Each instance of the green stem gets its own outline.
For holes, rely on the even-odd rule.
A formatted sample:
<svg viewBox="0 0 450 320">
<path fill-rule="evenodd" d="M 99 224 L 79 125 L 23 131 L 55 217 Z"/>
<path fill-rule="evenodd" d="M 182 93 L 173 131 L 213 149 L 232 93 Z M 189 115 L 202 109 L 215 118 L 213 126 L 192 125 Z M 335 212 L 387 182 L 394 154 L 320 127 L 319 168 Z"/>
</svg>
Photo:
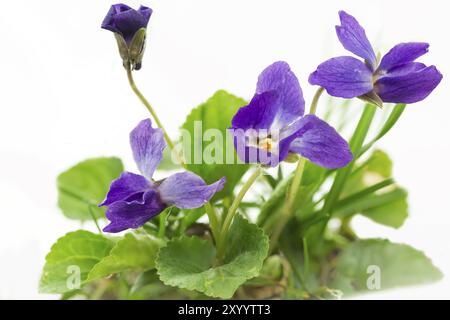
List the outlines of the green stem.
<svg viewBox="0 0 450 320">
<path fill-rule="evenodd" d="M 357 235 L 356 234 L 351 227 L 350 222 L 351 224 L 352 216 L 346 216 L 348 217 L 344 217 L 341 221 L 341 226 L 339 232 L 339 234 L 350 241 L 354 241 L 357 239 Z"/>
<path fill-rule="evenodd" d="M 92 210 L 91 205 L 88 205 L 88 210 L 92 218 L 99 233 L 100 234 L 102 234 L 102 231 L 95 216 L 93 211 Z"/>
<path fill-rule="evenodd" d="M 161 122 L 158 117 L 156 113 L 148 101 L 144 96 L 139 90 L 135 84 L 131 68 L 129 65 L 126 69 L 129 83 L 133 91 L 148 110 L 149 111 L 158 127 L 162 129 L 164 134 L 165 139 L 171 150 L 175 150 L 175 146 L 173 142 L 170 138 Z M 212 229 L 218 228 L 218 222 L 217 214 L 211 206 L 210 203 L 207 203 L 206 208 Z M 186 167 L 186 164 L 180 155 L 175 151 L 179 162 L 180 162 L 183 167 Z M 216 231 L 216 237 L 218 231 Z"/>
<path fill-rule="evenodd" d="M 159 215 L 159 224 L 158 237 L 164 240 L 166 228 L 166 221 L 168 214 L 169 216 L 169 211 L 165 210 Z"/>
<path fill-rule="evenodd" d="M 389 178 L 360 191 L 350 195 L 341 200 L 340 200 L 335 204 L 335 208 L 334 209 L 336 210 L 349 205 L 358 200 L 365 197 L 366 196 L 374 193 L 379 190 L 391 185 L 395 183 L 394 179 L 390 178 Z"/>
<path fill-rule="evenodd" d="M 285 226 L 290 219 L 293 213 L 293 206 L 299 190 L 301 183 L 306 162 L 305 158 L 301 157 L 298 162 L 298 163 L 290 189 L 287 196 L 287 200 L 285 203 L 280 220 L 275 228 L 274 232 L 272 233 L 270 245 L 270 252 L 272 252 L 276 247 L 280 236 Z M 323 92 L 324 92 L 324 88 L 320 87 L 316 92 L 313 98 L 310 108 L 310 114 L 314 115 L 317 110 L 319 100 Z"/>
<path fill-rule="evenodd" d="M 358 158 L 360 157 L 371 148 L 374 144 L 388 133 L 397 122 L 406 108 L 407 104 L 397 104 L 392 111 L 382 128 L 375 138 L 365 145 L 355 157 Z"/>
<path fill-rule="evenodd" d="M 272 235 L 270 243 L 270 253 L 275 249 L 280 236 L 285 226 L 290 219 L 292 215 L 293 211 L 293 206 L 299 190 L 301 183 L 306 162 L 306 159 L 302 157 L 299 161 L 295 172 L 294 177 L 289 190 L 285 204 L 282 211 L 282 215 Z"/>
<path fill-rule="evenodd" d="M 316 92 L 313 98 L 310 109 L 310 114 L 315 114 L 317 110 L 318 102 L 321 96 L 324 91 L 324 88 L 320 87 Z"/>
<path fill-rule="evenodd" d="M 232 221 L 242 200 L 247 192 L 253 184 L 262 173 L 262 168 L 258 167 L 252 175 L 246 182 L 241 189 L 237 195 L 228 211 L 221 229 L 219 240 L 217 244 L 217 256 L 219 261 L 223 259 L 225 246 L 225 242 L 227 238 L 228 232 Z"/>
<path fill-rule="evenodd" d="M 129 65 L 126 69 L 129 83 L 133 91 L 140 100 L 151 114 L 157 126 L 163 130 L 164 136 L 171 150 L 174 150 L 174 144 L 168 135 L 167 132 L 158 117 L 156 113 L 148 101 L 139 90 L 136 85 L 134 81 L 132 71 L 130 66 Z M 183 159 L 179 159 L 180 161 Z"/>
<path fill-rule="evenodd" d="M 206 213 L 207 213 L 211 228 L 213 235 L 213 236 L 217 243 L 219 237 L 220 227 L 218 218 L 217 213 L 214 207 L 213 207 L 209 202 L 205 204 Z"/>
<path fill-rule="evenodd" d="M 338 200 L 350 174 L 352 171 L 355 159 L 350 164 L 338 171 L 335 178 L 332 186 L 326 198 L 324 206 L 319 215 L 328 216 L 322 229 L 325 231 L 326 223 L 332 215 L 333 207 Z M 357 155 L 360 151 L 368 133 L 370 127 L 376 111 L 376 107 L 372 105 L 366 105 L 366 106 L 362 114 L 354 134 L 350 142 L 350 147 L 354 155 Z"/>
</svg>

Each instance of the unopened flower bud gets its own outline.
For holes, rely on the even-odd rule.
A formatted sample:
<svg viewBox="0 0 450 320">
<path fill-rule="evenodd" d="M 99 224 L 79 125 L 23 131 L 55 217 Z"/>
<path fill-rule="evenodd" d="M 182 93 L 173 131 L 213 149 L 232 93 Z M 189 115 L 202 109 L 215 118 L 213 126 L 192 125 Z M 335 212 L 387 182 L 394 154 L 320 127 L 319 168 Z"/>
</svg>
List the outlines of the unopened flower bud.
<svg viewBox="0 0 450 320">
<path fill-rule="evenodd" d="M 111 6 L 102 24 L 102 28 L 112 31 L 114 33 L 123 62 L 125 68 L 130 68 L 138 71 L 141 67 L 143 55 L 145 47 L 146 31 L 147 26 L 153 10 L 142 5 L 137 11 L 124 4 L 116 4 Z"/>
</svg>

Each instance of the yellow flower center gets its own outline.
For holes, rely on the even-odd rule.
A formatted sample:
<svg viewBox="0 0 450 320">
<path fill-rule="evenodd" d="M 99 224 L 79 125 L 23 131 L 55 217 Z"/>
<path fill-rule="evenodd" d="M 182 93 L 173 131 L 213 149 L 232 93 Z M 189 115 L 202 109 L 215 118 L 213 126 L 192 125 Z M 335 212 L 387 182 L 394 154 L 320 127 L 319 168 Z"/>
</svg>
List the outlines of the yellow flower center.
<svg viewBox="0 0 450 320">
<path fill-rule="evenodd" d="M 269 151 L 272 151 L 274 144 L 272 139 L 270 138 L 265 138 L 259 142 L 259 148 Z"/>
</svg>

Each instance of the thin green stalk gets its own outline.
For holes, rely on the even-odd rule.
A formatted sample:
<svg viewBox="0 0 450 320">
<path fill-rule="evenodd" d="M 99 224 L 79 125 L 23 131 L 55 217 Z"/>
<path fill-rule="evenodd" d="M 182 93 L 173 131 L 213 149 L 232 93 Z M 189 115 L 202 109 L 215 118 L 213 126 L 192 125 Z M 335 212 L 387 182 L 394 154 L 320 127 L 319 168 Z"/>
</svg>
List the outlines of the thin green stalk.
<svg viewBox="0 0 450 320">
<path fill-rule="evenodd" d="M 270 244 L 270 253 L 274 250 L 276 246 L 280 236 L 285 226 L 291 217 L 292 215 L 294 202 L 300 188 L 301 183 L 306 162 L 305 158 L 301 157 L 298 162 L 294 177 L 290 187 L 284 207 L 282 211 L 282 215 L 272 234 Z M 321 86 L 316 92 L 313 98 L 310 108 L 310 114 L 314 115 L 316 113 L 319 100 L 324 90 Z"/>
<path fill-rule="evenodd" d="M 293 212 L 292 208 L 299 189 L 300 187 L 306 162 L 305 158 L 301 157 L 298 162 L 298 163 L 290 189 L 287 196 L 287 199 L 283 208 L 281 217 L 272 234 L 270 244 L 270 253 L 274 250 L 276 246 L 280 236 L 285 226 L 291 217 Z"/>
<path fill-rule="evenodd" d="M 156 113 L 148 101 L 136 86 L 133 76 L 132 71 L 130 65 L 126 69 L 129 83 L 133 91 L 151 114 L 154 120 L 158 127 L 162 129 L 164 134 L 165 139 L 171 150 L 175 150 L 175 146 L 164 127 Z M 218 221 L 217 213 L 214 211 L 209 210 L 211 209 L 206 208 L 211 225 Z M 176 151 L 176 155 L 178 160 L 184 168 L 186 168 L 186 164 L 180 155 Z M 209 203 L 207 204 L 211 207 Z M 215 214 L 210 214 L 213 212 Z"/>
<path fill-rule="evenodd" d="M 92 210 L 91 205 L 88 205 L 88 210 L 91 216 L 91 217 L 94 222 L 97 229 L 100 235 L 101 233 L 102 235 L 102 231 L 94 214 Z"/>
<path fill-rule="evenodd" d="M 167 132 L 162 124 L 153 108 L 148 101 L 144 96 L 139 90 L 135 84 L 132 72 L 131 67 L 127 67 L 126 70 L 129 83 L 132 89 L 136 95 L 144 105 L 150 113 L 158 127 L 162 129 L 164 134 L 164 136 L 171 150 L 174 150 L 174 144 L 168 135 Z M 180 161 L 182 160 L 181 158 Z"/>
<path fill-rule="evenodd" d="M 159 224 L 158 237 L 162 239 L 165 237 L 166 225 L 166 219 L 170 212 L 166 210 L 164 210 L 159 216 Z"/>
<path fill-rule="evenodd" d="M 219 235 L 220 230 L 220 226 L 217 213 L 214 207 L 213 207 L 209 202 L 205 204 L 206 213 L 207 213 L 210 224 L 211 230 L 214 238 L 217 243 Z"/>
<path fill-rule="evenodd" d="M 310 109 L 310 114 L 315 114 L 317 110 L 318 102 L 321 96 L 324 91 L 324 88 L 320 87 L 316 92 L 313 98 Z"/>
<path fill-rule="evenodd" d="M 221 230 L 218 243 L 217 244 L 217 254 L 218 260 L 222 260 L 224 255 L 225 243 L 231 223 L 233 219 L 242 200 L 247 192 L 253 184 L 262 173 L 262 168 L 258 166 L 255 171 L 243 186 L 232 203 L 232 204 L 225 217 Z"/>
<path fill-rule="evenodd" d="M 347 179 L 351 172 L 354 164 L 355 158 L 351 163 L 344 168 L 340 169 L 337 173 L 331 188 L 328 194 L 323 208 L 320 213 L 321 216 L 329 215 L 327 222 L 331 216 L 332 211 L 334 206 L 336 202 L 339 198 L 347 180 Z M 357 155 L 360 151 L 365 140 L 376 112 L 376 107 L 372 105 L 368 104 L 365 108 L 363 112 L 350 142 L 350 147 L 354 155 Z M 324 229 L 326 225 L 326 222 L 323 228 Z"/>
<path fill-rule="evenodd" d="M 339 206 L 339 201 L 336 205 L 336 208 L 334 212 L 338 213 L 339 217 L 343 217 L 352 216 L 360 212 L 362 212 L 379 207 L 398 201 L 406 197 L 406 191 L 400 188 L 397 188 L 390 191 L 379 194 L 371 194 L 361 198 L 355 200 L 351 203 L 344 206 Z"/>
<path fill-rule="evenodd" d="M 344 207 L 352 203 L 353 202 L 365 197 L 366 196 L 374 193 L 377 191 L 382 189 L 395 183 L 394 179 L 390 178 L 389 178 L 362 190 L 351 195 L 341 200 L 336 203 L 335 208 L 336 210 L 340 208 Z"/>
<path fill-rule="evenodd" d="M 353 230 L 351 226 L 351 224 L 352 216 L 347 216 L 342 219 L 341 224 L 339 231 L 339 234 L 350 241 L 354 241 L 358 238 L 356 234 Z"/>
<path fill-rule="evenodd" d="M 380 182 L 348 196 L 336 202 L 333 209 L 336 211 L 342 210 L 344 208 L 351 205 L 354 207 L 355 202 L 359 201 L 371 195 L 377 191 L 387 187 L 395 183 L 395 181 L 391 178 L 386 179 Z M 324 217 L 320 216 L 322 210 L 318 210 L 311 214 L 311 218 L 305 220 L 302 226 L 305 229 L 312 225 L 313 225 L 322 220 L 325 220 Z"/>
<path fill-rule="evenodd" d="M 371 148 L 374 144 L 388 133 L 397 122 L 403 113 L 406 108 L 407 104 L 397 104 L 392 111 L 389 116 L 382 128 L 375 138 L 365 145 L 356 156 L 356 159 L 360 157 Z"/>
</svg>

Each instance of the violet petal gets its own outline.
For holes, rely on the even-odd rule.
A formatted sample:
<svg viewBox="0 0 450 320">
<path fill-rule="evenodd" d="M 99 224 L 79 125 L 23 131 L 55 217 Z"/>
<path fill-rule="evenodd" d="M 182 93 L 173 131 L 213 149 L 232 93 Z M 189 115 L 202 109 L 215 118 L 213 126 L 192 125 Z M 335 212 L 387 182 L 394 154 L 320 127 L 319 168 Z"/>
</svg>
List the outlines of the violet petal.
<svg viewBox="0 0 450 320">
<path fill-rule="evenodd" d="M 107 195 L 105 199 L 99 206 L 107 206 L 117 201 L 126 200 L 131 197 L 137 193 L 142 193 L 148 189 L 152 183 L 142 176 L 128 172 L 123 172 L 119 178 L 115 180 L 111 183 L 110 188 Z"/>
<path fill-rule="evenodd" d="M 148 22 L 153 12 L 153 10 L 151 8 L 141 5 L 138 10 L 138 11 L 146 20 L 148 24 Z"/>
<path fill-rule="evenodd" d="M 380 63 L 379 70 L 382 70 L 384 72 L 389 72 L 395 68 L 414 61 L 419 57 L 427 53 L 428 52 L 429 44 L 427 43 L 402 43 L 393 47 L 382 59 Z"/>
<path fill-rule="evenodd" d="M 336 26 L 337 35 L 344 48 L 358 56 L 366 60 L 374 71 L 376 64 L 376 56 L 372 47 L 366 35 L 365 31 L 356 19 L 352 16 L 341 10 L 339 13 L 341 24 L 341 26 Z"/>
<path fill-rule="evenodd" d="M 280 108 L 278 111 L 275 122 L 279 128 L 286 126 L 304 114 L 304 108 L 305 104 L 302 91 L 298 80 L 286 62 L 280 61 L 274 63 L 265 69 L 259 76 L 256 91 L 257 94 L 269 91 L 274 91 L 279 94 L 280 104 Z"/>
<path fill-rule="evenodd" d="M 301 155 L 317 165 L 331 169 L 343 167 L 347 165 L 353 158 L 348 143 L 337 133 L 335 129 L 314 115 L 307 115 L 299 121 L 295 140 L 292 141 L 290 145 L 290 151 Z"/>
<path fill-rule="evenodd" d="M 240 108 L 234 116 L 232 120 L 232 127 L 235 129 L 241 129 L 245 130 L 250 128 L 257 129 L 270 129 L 281 106 L 278 93 L 274 91 L 269 91 L 255 95 L 247 106 Z"/>
<path fill-rule="evenodd" d="M 310 84 L 314 85 L 318 85 L 326 89 L 329 94 L 333 96 L 345 98 L 352 98 L 360 96 L 371 91 L 373 87 L 372 80 L 372 72 L 366 64 L 355 58 L 346 56 L 329 59 L 318 66 L 317 70 L 310 75 L 309 80 Z"/>
<path fill-rule="evenodd" d="M 398 75 L 386 76 L 379 79 L 375 84 L 375 91 L 381 98 L 384 102 L 397 103 L 406 103 L 408 104 L 418 102 L 424 99 L 435 89 L 442 79 L 442 75 L 434 65 L 417 71 Z"/>
<path fill-rule="evenodd" d="M 159 163 L 160 163 L 163 157 L 163 151 L 166 146 L 163 131 L 159 128 L 154 129 L 150 119 L 146 119 L 141 121 L 138 125 L 130 134 L 130 142 L 136 164 L 143 176 L 150 180 Z"/>
<path fill-rule="evenodd" d="M 201 207 L 212 198 L 214 194 L 222 189 L 225 182 L 225 178 L 222 178 L 216 182 L 210 185 L 207 185 L 204 180 L 195 174 L 190 172 L 184 172 L 180 173 L 177 173 L 167 178 L 159 185 L 158 190 L 162 201 L 169 206 L 174 205 L 179 208 L 184 209 L 189 209 Z"/>
<path fill-rule="evenodd" d="M 148 190 L 143 197 L 143 202 L 135 201 L 130 202 L 122 201 L 118 201 L 111 204 L 106 211 L 106 216 L 111 223 L 103 229 L 103 231 L 113 233 L 119 232 L 131 228 L 135 229 L 140 227 L 143 225 L 149 220 L 163 211 L 166 207 L 159 199 L 157 192 L 154 190 Z"/>
<path fill-rule="evenodd" d="M 151 9 L 145 7 L 141 7 L 138 11 L 126 5 L 122 4 L 116 4 L 112 5 L 102 23 L 102 28 L 109 30 L 113 32 L 121 34 L 125 40 L 129 45 L 133 37 L 138 30 L 142 28 L 146 28 L 148 24 L 151 14 Z"/>
</svg>

